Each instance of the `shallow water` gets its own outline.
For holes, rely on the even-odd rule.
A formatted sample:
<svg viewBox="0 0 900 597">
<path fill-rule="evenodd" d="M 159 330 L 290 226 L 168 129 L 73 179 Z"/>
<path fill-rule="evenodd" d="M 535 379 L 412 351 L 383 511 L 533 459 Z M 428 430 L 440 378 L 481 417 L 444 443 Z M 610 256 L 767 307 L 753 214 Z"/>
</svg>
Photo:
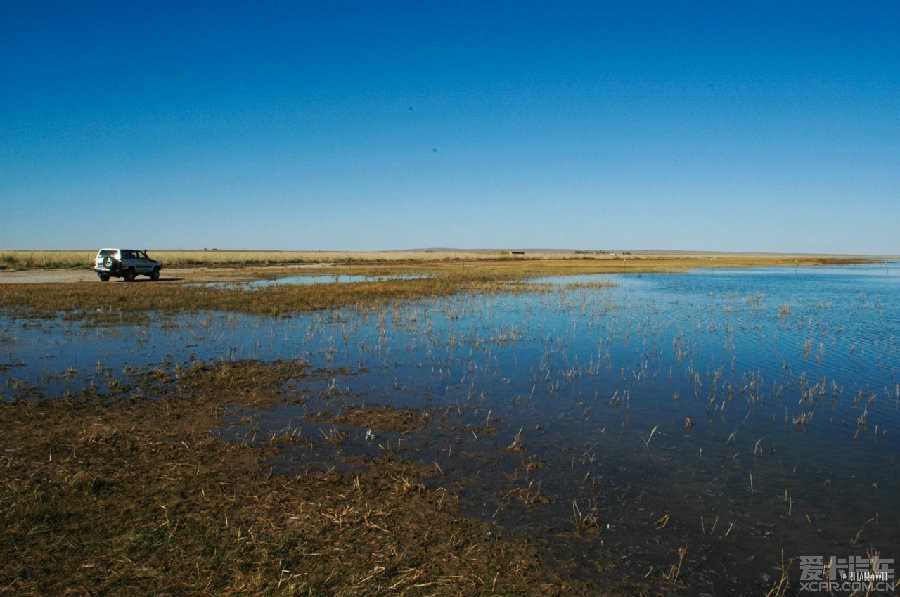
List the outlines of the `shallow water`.
<svg viewBox="0 0 900 597">
<path fill-rule="evenodd" d="M 200 283 L 201 286 L 222 287 L 238 287 L 250 290 L 280 285 L 309 285 L 332 284 L 343 284 L 365 282 L 373 282 L 420 279 L 429 276 L 412 274 L 404 275 L 370 276 L 366 275 L 343 274 L 333 275 L 319 274 L 317 275 L 296 275 L 264 280 L 257 280 L 246 282 L 216 282 Z"/>
<path fill-rule="evenodd" d="M 302 469 L 328 460 L 328 451 L 375 456 L 389 450 L 442 473 L 429 483 L 458 492 L 470 513 L 492 520 L 509 532 L 527 534 L 543 545 L 548 561 L 586 579 L 665 574 L 679 559 L 677 548 L 688 547 L 678 578 L 693 592 L 763 594 L 780 578 L 779 564 L 801 556 L 900 555 L 898 448 L 900 444 L 900 270 L 892 264 L 846 267 L 703 270 L 682 274 L 542 278 L 556 288 L 532 293 L 468 295 L 406 303 L 372 311 L 348 310 L 275 318 L 215 314 L 168 316 L 153 314 L 140 323 L 118 322 L 114 312 L 98 320 L 0 318 L 0 390 L 6 398 L 40 385 L 52 396 L 127 374 L 127 367 L 173 367 L 194 359 L 302 359 L 314 367 L 339 370 L 328 387 L 314 388 L 323 398 L 304 407 L 284 407 L 268 413 L 253 432 L 262 435 L 294 426 L 313 438 L 324 431 L 305 417 L 316 409 L 335 411 L 342 404 L 386 404 L 429 409 L 448 418 L 429 432 L 365 436 L 365 430 L 345 428 L 341 445 L 290 451 L 278 467 Z M 236 438 L 250 431 L 237 424 L 225 433 Z M 585 286 L 594 281 L 613 281 L 614 287 Z M 800 576 L 796 560 L 790 574 Z"/>
</svg>

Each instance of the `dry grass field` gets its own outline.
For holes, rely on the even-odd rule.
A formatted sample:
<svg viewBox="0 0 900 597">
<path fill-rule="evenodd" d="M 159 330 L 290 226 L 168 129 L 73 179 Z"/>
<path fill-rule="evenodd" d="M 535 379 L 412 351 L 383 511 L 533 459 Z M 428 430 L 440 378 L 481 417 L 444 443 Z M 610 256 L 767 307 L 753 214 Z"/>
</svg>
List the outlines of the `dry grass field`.
<svg viewBox="0 0 900 597">
<path fill-rule="evenodd" d="M 435 261 L 493 259 L 510 256 L 512 252 L 499 250 L 473 251 L 435 250 L 367 252 L 312 251 L 195 250 L 151 250 L 152 256 L 173 267 L 201 265 L 205 266 L 272 265 L 391 262 L 406 261 Z M 34 251 L 18 250 L 0 251 L 0 266 L 10 269 L 53 268 L 77 268 L 92 264 L 97 250 Z M 558 253 L 532 253 L 529 257 L 544 257 Z"/>
<path fill-rule="evenodd" d="M 872 259 L 868 256 L 839 256 L 802 254 L 732 253 L 603 252 L 589 251 L 566 251 L 452 250 L 436 249 L 428 250 L 367 252 L 311 251 L 235 251 L 213 250 L 150 250 L 151 256 L 161 261 L 169 268 L 185 267 L 260 266 L 319 264 L 390 264 L 482 262 L 496 261 L 523 264 L 537 261 L 570 262 L 604 264 L 615 269 L 622 267 L 652 267 L 653 262 L 663 267 L 702 267 L 706 264 L 722 267 L 783 264 L 811 264 L 831 260 Z M 15 250 L 0 250 L 0 270 L 86 268 L 93 264 L 95 250 L 37 251 Z"/>
</svg>

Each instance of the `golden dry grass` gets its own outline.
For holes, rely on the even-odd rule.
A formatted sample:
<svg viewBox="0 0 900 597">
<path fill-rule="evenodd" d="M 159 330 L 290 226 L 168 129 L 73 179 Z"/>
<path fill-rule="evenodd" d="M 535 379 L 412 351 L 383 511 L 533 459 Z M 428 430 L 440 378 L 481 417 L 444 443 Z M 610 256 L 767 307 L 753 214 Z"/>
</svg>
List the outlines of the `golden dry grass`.
<svg viewBox="0 0 900 597">
<path fill-rule="evenodd" d="M 592 263 L 604 263 L 613 268 L 622 269 L 623 264 L 654 263 L 676 264 L 680 262 L 697 264 L 714 263 L 721 267 L 731 267 L 730 263 L 758 265 L 777 263 L 815 263 L 830 259 L 870 259 L 878 257 L 817 255 L 724 253 L 718 254 L 660 253 L 640 252 L 632 254 L 565 251 L 528 251 L 523 255 L 515 255 L 505 250 L 431 250 L 364 252 L 330 251 L 251 251 L 189 250 L 151 250 L 151 256 L 163 262 L 165 268 L 192 266 L 241 266 L 319 264 L 421 263 L 500 261 L 520 264 L 544 260 Z M 91 267 L 97 250 L 56 250 L 1 250 L 0 255 L 0 268 L 13 269 L 72 268 Z"/>
<path fill-rule="evenodd" d="M 370 263 L 375 262 L 472 260 L 511 257 L 508 251 L 495 250 L 477 251 L 436 250 L 365 252 L 333 251 L 272 251 L 250 250 L 149 250 L 150 255 L 170 267 L 201 265 L 215 266 L 228 265 L 262 265 L 340 263 Z M 2 250 L 0 254 L 0 267 L 23 269 L 40 268 L 76 268 L 92 265 L 97 250 Z M 533 253 L 528 258 L 537 258 L 550 255 L 545 253 Z"/>
</svg>

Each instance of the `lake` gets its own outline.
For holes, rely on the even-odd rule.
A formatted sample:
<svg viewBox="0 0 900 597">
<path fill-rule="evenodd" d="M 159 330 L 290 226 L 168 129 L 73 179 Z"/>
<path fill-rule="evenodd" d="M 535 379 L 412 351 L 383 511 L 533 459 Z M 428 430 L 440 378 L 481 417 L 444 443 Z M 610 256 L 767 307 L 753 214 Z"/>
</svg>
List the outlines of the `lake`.
<svg viewBox="0 0 900 597">
<path fill-rule="evenodd" d="M 862 266 L 699 270 L 681 274 L 605 275 L 537 279 L 534 291 L 459 295 L 364 310 L 350 309 L 273 318 L 217 313 L 170 315 L 152 313 L 136 321 L 112 311 L 99 320 L 63 315 L 52 319 L 0 316 L 0 391 L 4 398 L 41 393 L 54 398 L 146 368 L 177 368 L 194 360 L 295 359 L 332 372 L 329 382 L 307 388 L 309 402 L 268 412 L 252 425 L 235 413 L 222 435 L 237 441 L 251 441 L 290 427 L 312 438 L 340 432 L 343 441 L 285 448 L 273 465 L 282 474 L 333 466 L 336 458 L 372 458 L 388 453 L 437 471 L 430 484 L 458 494 L 469 514 L 493 522 L 503 533 L 532 537 L 549 563 L 587 581 L 675 573 L 688 587 L 686 594 L 764 594 L 780 579 L 783 562 L 796 583 L 803 557 L 899 557 L 900 549 L 898 514 L 900 431 L 900 269 L 893 263 Z M 429 412 L 432 424 L 411 434 L 318 424 L 316 414 L 381 404 Z"/>
</svg>

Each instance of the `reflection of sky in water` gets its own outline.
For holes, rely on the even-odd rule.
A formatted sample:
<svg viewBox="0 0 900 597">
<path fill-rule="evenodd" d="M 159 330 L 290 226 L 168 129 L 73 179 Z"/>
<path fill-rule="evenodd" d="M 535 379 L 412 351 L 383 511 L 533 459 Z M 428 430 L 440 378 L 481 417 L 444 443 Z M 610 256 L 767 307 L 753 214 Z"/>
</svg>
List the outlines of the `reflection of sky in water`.
<svg viewBox="0 0 900 597">
<path fill-rule="evenodd" d="M 257 280 L 245 282 L 219 282 L 199 283 L 200 286 L 221 287 L 238 287 L 250 290 L 280 285 L 301 285 L 342 284 L 365 282 L 376 282 L 398 280 L 409 280 L 425 278 L 429 276 L 412 274 L 404 275 L 397 275 L 375 276 L 346 274 L 338 275 L 299 275 L 276 278 L 269 280 Z"/>
<path fill-rule="evenodd" d="M 274 318 L 213 314 L 151 315 L 147 323 L 89 327 L 78 321 L 2 318 L 0 364 L 13 365 L 0 373 L 4 396 L 23 380 L 38 385 L 44 375 L 56 376 L 56 392 L 96 376 L 99 361 L 108 370 L 182 363 L 189 359 L 301 359 L 316 367 L 345 367 L 356 373 L 334 377 L 359 400 L 404 406 L 463 407 L 474 425 L 501 420 L 500 431 L 476 445 L 503 451 L 521 428 L 527 445 L 549 465 L 534 474 L 555 505 L 546 507 L 547 520 L 571 518 L 573 500 L 617 520 L 611 496 L 624 486 L 639 486 L 645 509 L 665 511 L 682 520 L 721 517 L 741 528 L 740 540 L 721 547 L 734 557 L 757 551 L 755 524 L 772 525 L 780 531 L 769 543 L 794 554 L 823 553 L 848 540 L 875 511 L 881 516 L 876 536 L 881 547 L 900 546 L 897 511 L 900 392 L 898 338 L 900 324 L 900 276 L 896 264 L 839 268 L 770 268 L 751 270 L 701 270 L 684 274 L 584 276 L 538 280 L 559 283 L 559 289 L 523 294 L 479 294 L 413 302 L 360 313 L 352 310 Z M 473 510 L 515 526 L 515 509 L 496 510 L 495 497 L 471 488 Z M 614 287 L 592 288 L 567 283 L 613 281 Z M 274 415 L 273 428 L 286 425 Z M 61 379 L 69 367 L 79 372 Z M 453 475 L 452 461 L 442 465 Z"/>
</svg>

